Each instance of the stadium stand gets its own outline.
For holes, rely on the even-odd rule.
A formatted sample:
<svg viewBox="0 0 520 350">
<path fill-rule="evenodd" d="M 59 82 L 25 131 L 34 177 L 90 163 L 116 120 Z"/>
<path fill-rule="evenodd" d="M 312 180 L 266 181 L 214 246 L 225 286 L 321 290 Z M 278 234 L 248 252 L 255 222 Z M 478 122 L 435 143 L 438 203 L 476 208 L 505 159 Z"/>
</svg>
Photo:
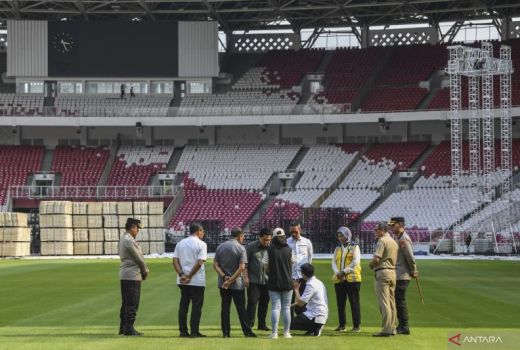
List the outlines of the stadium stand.
<svg viewBox="0 0 520 350">
<path fill-rule="evenodd" d="M 275 113 L 289 114 L 300 99 L 300 94 L 292 90 L 293 86 L 299 85 L 301 80 L 306 73 L 315 71 L 321 60 L 324 50 L 300 50 L 298 51 L 271 51 L 264 56 L 256 66 L 251 68 L 233 84 L 230 90 L 224 93 L 197 95 L 188 95 L 182 100 L 179 115 L 185 116 L 194 115 L 222 115 L 277 114 Z"/>
<path fill-rule="evenodd" d="M 221 229 L 228 230 L 236 226 L 242 227 L 249 218 L 257 209 L 261 205 L 262 201 L 265 197 L 261 192 L 255 191 L 231 189 L 208 189 L 199 185 L 192 179 L 186 176 L 184 180 L 185 193 L 183 202 L 181 206 L 175 214 L 169 226 L 174 230 L 179 231 L 184 231 L 187 225 L 194 220 L 207 222 L 210 221 L 219 223 Z"/>
<path fill-rule="evenodd" d="M 153 146 L 149 147 L 139 146 L 121 146 L 117 153 L 117 158 L 112 167 L 110 175 L 107 184 L 109 186 L 145 186 L 149 185 L 151 177 L 155 174 L 166 169 L 166 167 L 173 153 L 173 146 Z"/>
<path fill-rule="evenodd" d="M 44 97 L 41 95 L 29 95 L 9 93 L 2 93 L 0 96 L 0 115 L 11 116 L 39 116 L 43 115 L 44 111 Z"/>
<path fill-rule="evenodd" d="M 262 190 L 274 172 L 284 171 L 300 149 L 300 146 L 262 145 L 221 145 L 219 146 L 186 146 L 176 167 L 176 173 L 189 173 L 189 177 L 199 184 L 209 189 L 245 189 Z"/>
<path fill-rule="evenodd" d="M 176 172 L 184 174 L 184 187 L 185 195 L 183 203 L 171 221 L 170 226 L 175 230 L 182 230 L 186 224 L 194 220 L 220 222 L 223 228 L 230 229 L 235 226 L 242 227 L 258 208 L 266 197 L 262 191 L 275 171 L 285 171 L 299 150 L 300 146 L 260 145 L 222 145 L 220 146 L 186 146 L 176 168 Z"/>
<path fill-rule="evenodd" d="M 57 146 L 54 151 L 51 169 L 55 172 L 61 174 L 60 186 L 94 186 L 98 185 L 100 178 L 108 160 L 110 152 L 107 148 L 91 148 L 81 147 Z"/>
<path fill-rule="evenodd" d="M 5 206 L 9 187 L 12 186 L 22 186 L 27 185 L 28 176 L 31 174 L 40 170 L 44 153 L 44 147 L 40 146 L 0 146 L 0 206 Z"/>
<path fill-rule="evenodd" d="M 55 99 L 56 113 L 57 116 L 81 116 L 85 115 L 104 116 L 118 116 L 122 117 L 127 116 L 139 116 L 143 115 L 166 116 L 172 99 L 172 96 L 148 95 L 138 95 L 132 99 L 131 97 L 121 99 L 119 95 L 81 95 L 77 96 L 73 95 L 60 95 Z"/>
<path fill-rule="evenodd" d="M 383 143 L 373 145 L 356 164 L 331 196 L 327 198 L 321 206 L 323 208 L 334 208 L 347 207 L 351 210 L 354 217 L 358 216 L 370 207 L 380 196 L 380 189 L 388 180 L 396 170 L 404 170 L 410 168 L 414 161 L 426 150 L 429 145 L 427 142 L 411 142 L 407 143 Z"/>
</svg>

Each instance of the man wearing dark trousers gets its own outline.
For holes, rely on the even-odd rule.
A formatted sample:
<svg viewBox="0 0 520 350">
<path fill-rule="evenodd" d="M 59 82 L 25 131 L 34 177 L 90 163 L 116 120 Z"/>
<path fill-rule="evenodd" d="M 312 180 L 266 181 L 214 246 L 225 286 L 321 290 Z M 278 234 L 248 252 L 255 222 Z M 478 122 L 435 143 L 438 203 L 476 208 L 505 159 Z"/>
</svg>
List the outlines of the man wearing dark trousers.
<svg viewBox="0 0 520 350">
<path fill-rule="evenodd" d="M 135 240 L 141 226 L 140 220 L 128 218 L 125 227 L 126 232 L 121 236 L 119 244 L 119 252 L 121 261 L 119 275 L 121 283 L 121 290 L 122 302 L 120 310 L 120 320 L 119 335 L 132 336 L 141 336 L 143 334 L 134 329 L 134 325 L 140 301 L 141 281 L 145 280 L 149 274 L 149 270 L 145 262 L 140 246 Z"/>
<path fill-rule="evenodd" d="M 361 316 L 360 305 L 361 269 L 360 259 L 361 255 L 359 247 L 352 239 L 352 233 L 347 227 L 343 226 L 337 229 L 336 235 L 340 244 L 334 251 L 332 262 L 332 268 L 334 273 L 333 278 L 336 296 L 339 324 L 335 331 L 345 331 L 346 321 L 346 315 L 345 311 L 347 298 L 350 304 L 352 317 L 352 327 L 351 332 L 360 332 Z"/>
<path fill-rule="evenodd" d="M 266 228 L 260 230 L 258 240 L 249 244 L 246 248 L 247 258 L 247 272 L 249 279 L 249 286 L 247 289 L 247 313 L 251 328 L 254 327 L 256 310 L 258 304 L 258 330 L 271 331 L 266 325 L 266 317 L 268 309 L 269 300 L 269 293 L 267 285 L 267 270 L 262 262 L 272 239 L 272 231 Z"/>
<path fill-rule="evenodd" d="M 290 247 L 295 258 L 292 268 L 292 277 L 294 282 L 298 282 L 300 289 L 300 295 L 303 294 L 306 282 L 301 272 L 301 265 L 308 263 L 312 263 L 313 251 L 313 246 L 310 240 L 301 236 L 301 227 L 300 223 L 295 221 L 291 223 L 290 228 L 291 237 L 287 241 L 288 246 Z M 291 308 L 291 318 L 294 318 L 293 310 L 296 315 L 300 314 L 305 311 L 305 306 L 296 305 L 294 308 Z M 295 294 L 293 294 L 292 302 L 294 303 Z"/>
<path fill-rule="evenodd" d="M 389 226 L 391 226 L 396 237 L 396 241 L 398 245 L 398 253 L 396 267 L 396 281 L 395 298 L 398 323 L 397 334 L 408 335 L 410 334 L 408 312 L 406 300 L 406 292 L 411 278 L 416 278 L 418 274 L 417 266 L 413 252 L 411 239 L 405 231 L 405 221 L 403 217 L 395 217 L 390 219 Z"/>
<path fill-rule="evenodd" d="M 314 276 L 314 268 L 311 264 L 305 263 L 301 267 L 302 276 L 306 283 L 304 291 L 301 296 L 299 291 L 300 287 L 298 280 L 294 282 L 294 286 L 295 302 L 290 306 L 294 307 L 299 306 L 301 307 L 306 306 L 305 311 L 291 320 L 291 330 L 302 330 L 306 331 L 305 335 L 312 336 L 320 336 L 324 326 L 328 317 L 328 304 L 326 288 L 323 283 Z"/>
<path fill-rule="evenodd" d="M 178 316 L 180 337 L 193 337 L 191 338 L 206 337 L 199 330 L 202 309 L 204 301 L 205 281 L 205 273 L 204 264 L 207 258 L 207 245 L 202 240 L 204 236 L 204 231 L 202 226 L 198 223 L 192 223 L 189 228 L 190 232 L 190 236 L 182 240 L 176 245 L 173 257 L 173 264 L 174 268 L 177 273 L 177 283 L 180 289 L 181 293 Z M 192 309 L 190 321 L 191 335 L 188 331 L 187 320 L 188 309 L 191 301 Z"/>
<path fill-rule="evenodd" d="M 216 249 L 213 266 L 218 275 L 218 285 L 221 297 L 221 326 L 224 338 L 230 338 L 230 309 L 232 299 L 235 304 L 243 333 L 247 337 L 256 337 L 251 328 L 247 314 L 245 304 L 245 289 L 249 284 L 246 270 L 247 258 L 246 250 L 242 245 L 244 238 L 244 232 L 239 228 L 233 228 L 231 231 L 231 239 L 219 245 Z"/>
</svg>

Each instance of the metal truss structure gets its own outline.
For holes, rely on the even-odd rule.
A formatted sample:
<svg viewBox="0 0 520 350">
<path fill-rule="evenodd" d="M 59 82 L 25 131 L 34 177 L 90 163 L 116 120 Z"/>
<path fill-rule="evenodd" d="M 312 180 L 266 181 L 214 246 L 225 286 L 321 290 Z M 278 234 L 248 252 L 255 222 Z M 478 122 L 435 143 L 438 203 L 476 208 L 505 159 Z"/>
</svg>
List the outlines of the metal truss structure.
<svg viewBox="0 0 520 350">
<path fill-rule="evenodd" d="M 448 47 L 449 53 L 449 61 L 446 71 L 450 77 L 450 112 L 449 116 L 451 124 L 451 152 L 452 180 L 451 185 L 453 209 L 458 219 L 453 225 L 454 253 L 461 247 L 461 224 L 467 213 L 468 205 L 464 206 L 464 201 L 470 201 L 470 217 L 478 218 L 482 208 L 494 200 L 496 193 L 495 133 L 494 77 L 500 76 L 500 167 L 498 173 L 500 177 L 500 199 L 506 203 L 506 209 L 510 204 L 510 193 L 512 189 L 512 141 L 511 100 L 511 75 L 513 71 L 511 59 L 511 48 L 503 44 L 500 49 L 500 58 L 493 57 L 493 44 L 484 41 L 481 48 L 469 47 L 457 45 Z M 461 83 L 462 77 L 468 81 L 468 139 L 469 177 L 465 176 L 463 165 L 464 150 L 462 138 Z M 462 188 L 470 188 L 469 194 L 462 195 Z M 468 232 L 473 240 L 478 232 Z M 482 88 L 480 94 L 479 81 Z M 441 238 L 445 239 L 447 232 Z"/>
<path fill-rule="evenodd" d="M 442 22 L 451 22 L 460 23 L 460 21 L 492 18 L 498 24 L 502 19 L 520 16 L 520 3 L 516 0 L 406 0 L 218 0 L 47 0 L 8 0 L 0 2 L 0 19 L 7 19 L 82 20 L 206 20 L 210 19 L 218 21 L 222 31 L 269 29 L 289 29 L 297 32 L 304 28 L 314 28 L 318 31 L 325 27 L 351 27 L 354 34 L 360 37 L 359 28 L 364 26 L 427 23 L 432 25 Z M 459 25 L 454 25 L 448 36 L 458 31 Z"/>
</svg>

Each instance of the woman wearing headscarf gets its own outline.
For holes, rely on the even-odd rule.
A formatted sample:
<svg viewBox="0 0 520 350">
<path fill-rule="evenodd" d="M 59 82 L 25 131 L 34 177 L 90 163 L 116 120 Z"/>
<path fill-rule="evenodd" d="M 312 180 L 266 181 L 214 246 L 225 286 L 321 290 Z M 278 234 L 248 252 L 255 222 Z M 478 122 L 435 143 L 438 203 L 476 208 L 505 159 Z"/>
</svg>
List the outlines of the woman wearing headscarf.
<svg viewBox="0 0 520 350">
<path fill-rule="evenodd" d="M 339 244 L 335 249 L 332 260 L 333 280 L 335 286 L 335 290 L 337 303 L 339 324 L 335 331 L 345 331 L 346 321 L 346 315 L 345 311 L 347 298 L 349 301 L 351 309 L 353 327 L 350 332 L 360 332 L 361 315 L 360 308 L 360 293 L 361 279 L 360 250 L 358 244 L 352 241 L 352 232 L 346 227 L 343 226 L 338 229 L 336 234 Z"/>
</svg>

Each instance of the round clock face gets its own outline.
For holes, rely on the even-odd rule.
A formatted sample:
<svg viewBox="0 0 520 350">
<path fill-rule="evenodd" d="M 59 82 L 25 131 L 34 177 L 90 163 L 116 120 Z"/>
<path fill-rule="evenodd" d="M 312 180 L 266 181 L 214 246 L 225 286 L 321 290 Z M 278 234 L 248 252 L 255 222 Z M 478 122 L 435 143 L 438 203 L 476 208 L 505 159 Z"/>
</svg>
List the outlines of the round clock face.
<svg viewBox="0 0 520 350">
<path fill-rule="evenodd" d="M 75 46 L 75 42 L 70 34 L 65 32 L 62 32 L 55 35 L 52 41 L 52 45 L 54 49 L 55 50 L 59 53 L 63 54 L 67 54 L 71 52 Z"/>
</svg>

